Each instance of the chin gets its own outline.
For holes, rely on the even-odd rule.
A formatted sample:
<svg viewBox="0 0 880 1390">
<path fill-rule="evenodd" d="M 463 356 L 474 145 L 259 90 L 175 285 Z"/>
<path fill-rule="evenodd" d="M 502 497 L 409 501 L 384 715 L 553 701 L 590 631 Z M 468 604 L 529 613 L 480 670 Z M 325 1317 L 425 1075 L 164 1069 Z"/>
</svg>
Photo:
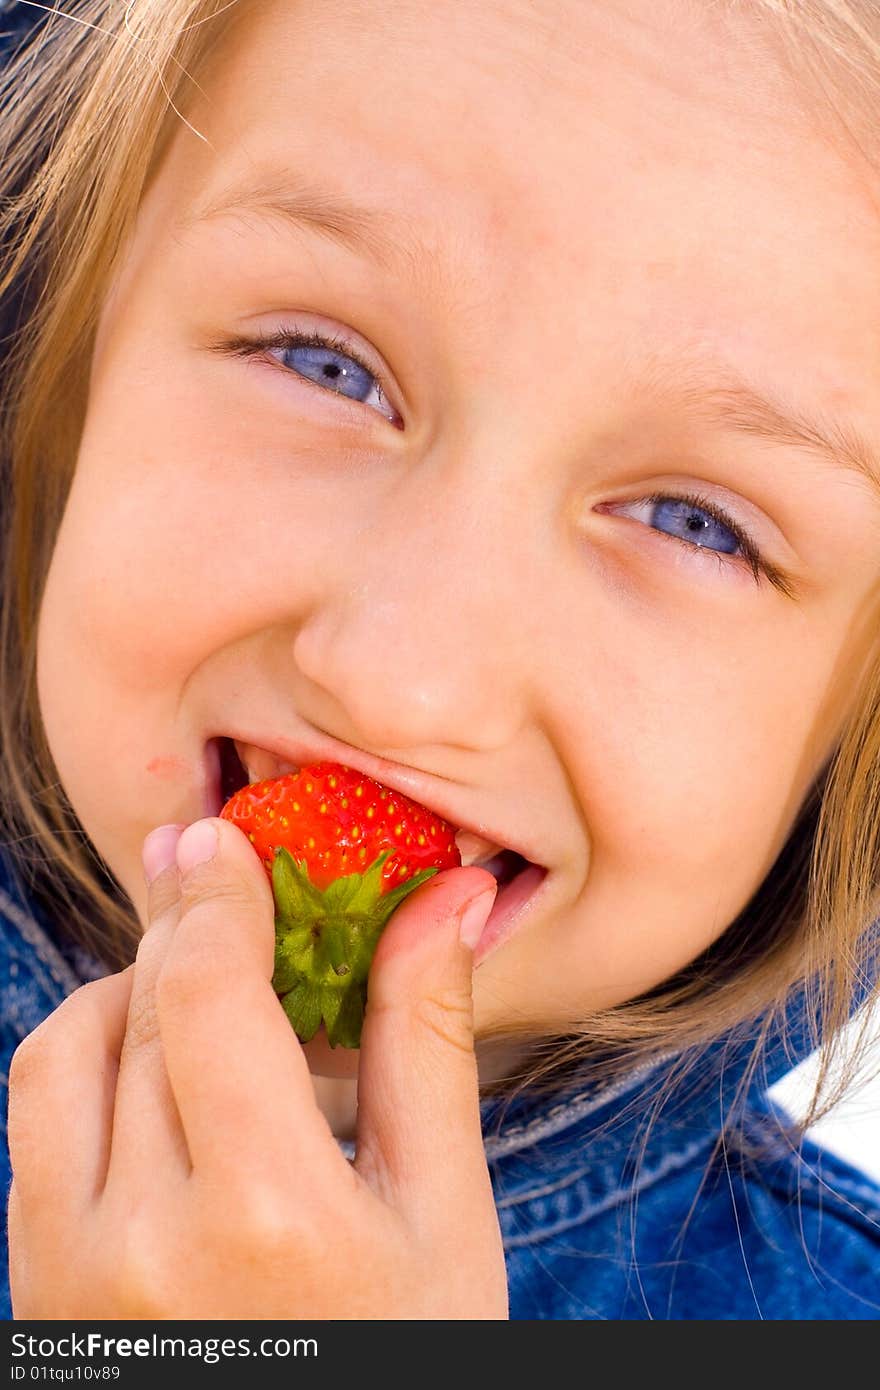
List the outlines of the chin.
<svg viewBox="0 0 880 1390">
<path fill-rule="evenodd" d="M 359 1050 L 341 1047 L 331 1048 L 322 1025 L 315 1037 L 302 1046 L 312 1075 L 341 1079 L 353 1079 L 358 1076 Z"/>
</svg>

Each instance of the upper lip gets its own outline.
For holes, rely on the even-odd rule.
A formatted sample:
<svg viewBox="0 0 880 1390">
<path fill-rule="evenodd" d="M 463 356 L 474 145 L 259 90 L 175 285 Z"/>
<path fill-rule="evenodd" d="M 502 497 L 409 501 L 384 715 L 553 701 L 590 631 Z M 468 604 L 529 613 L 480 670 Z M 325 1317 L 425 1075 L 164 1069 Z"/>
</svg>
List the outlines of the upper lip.
<svg viewBox="0 0 880 1390">
<path fill-rule="evenodd" d="M 389 789 L 402 793 L 442 818 L 459 830 L 469 831 L 518 854 L 529 862 L 543 867 L 547 866 L 546 854 L 524 838 L 481 820 L 469 820 L 461 815 L 453 797 L 448 794 L 448 785 L 436 776 L 405 767 L 326 737 L 317 736 L 307 742 L 302 738 L 278 736 L 271 739 L 250 732 L 228 734 L 238 746 L 253 745 L 279 759 L 302 767 L 314 762 L 327 761 L 338 763 L 365 774 Z"/>
</svg>

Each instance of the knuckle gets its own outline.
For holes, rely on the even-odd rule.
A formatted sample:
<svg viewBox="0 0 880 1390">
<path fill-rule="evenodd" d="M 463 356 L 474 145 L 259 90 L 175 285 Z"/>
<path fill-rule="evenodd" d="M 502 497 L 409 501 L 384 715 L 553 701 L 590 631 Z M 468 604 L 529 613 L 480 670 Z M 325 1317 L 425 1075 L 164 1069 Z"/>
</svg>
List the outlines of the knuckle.
<svg viewBox="0 0 880 1390">
<path fill-rule="evenodd" d="M 135 972 L 141 977 L 154 974 L 159 962 L 166 947 L 166 939 L 167 933 L 155 922 L 143 935 L 138 944 L 135 959 Z"/>
<path fill-rule="evenodd" d="M 418 999 L 413 1005 L 414 1018 L 418 1027 L 443 1044 L 469 1054 L 473 1051 L 473 1006 L 471 998 L 459 989 L 439 989 Z"/>
<path fill-rule="evenodd" d="M 298 1259 L 307 1258 L 311 1250 L 319 1259 L 322 1251 L 326 1255 L 326 1233 L 320 1238 L 312 1232 L 312 1225 L 301 1208 L 273 1184 L 254 1182 L 239 1194 L 234 1225 L 238 1242 L 249 1252 L 258 1251 L 263 1259 L 279 1262 L 289 1260 L 295 1251 Z"/>
<path fill-rule="evenodd" d="M 126 1047 L 144 1047 L 150 1044 L 158 1037 L 159 1029 L 152 992 L 134 992 L 130 1001 L 127 1019 L 125 1043 Z"/>
<path fill-rule="evenodd" d="M 171 1018 L 190 1013 L 214 986 L 212 982 L 213 971 L 209 963 L 201 960 L 191 952 L 182 952 L 167 961 L 158 976 L 155 989 L 155 1007 L 158 1018 L 167 1017 Z"/>
<path fill-rule="evenodd" d="M 19 1043 L 12 1056 L 8 1074 L 8 1085 L 10 1094 L 23 1097 L 35 1083 L 39 1084 L 44 1073 L 48 1050 L 46 1043 L 46 1022 Z"/>
<path fill-rule="evenodd" d="M 157 1235 L 155 1219 L 144 1213 L 131 1212 L 123 1224 L 120 1233 L 120 1243 L 113 1266 L 113 1285 L 115 1295 L 128 1315 L 158 1320 L 168 1313 L 167 1280 L 162 1246 Z"/>
<path fill-rule="evenodd" d="M 58 1007 L 19 1042 L 12 1056 L 8 1074 L 9 1091 L 25 1092 L 32 1083 L 42 1083 L 46 1073 L 51 1070 L 56 1061 L 66 1059 L 74 1046 L 73 1035 L 103 1004 L 108 980 L 115 982 L 115 976 L 83 984 L 64 1000 Z"/>
<path fill-rule="evenodd" d="M 250 884 L 237 877 L 222 878 L 213 879 L 196 893 L 185 891 L 183 917 L 190 921 L 206 912 L 215 913 L 219 910 L 236 914 L 253 913 L 255 905 L 255 897 L 253 889 Z"/>
<path fill-rule="evenodd" d="M 253 954 L 252 939 L 265 939 L 267 962 L 272 958 L 272 916 L 263 913 L 250 894 L 242 887 L 230 886 L 217 896 L 194 903 L 182 916 L 158 974 L 156 987 L 157 1005 L 160 1013 L 190 1009 L 209 996 L 228 993 L 231 979 L 240 980 L 242 970 L 250 969 Z"/>
<path fill-rule="evenodd" d="M 81 1013 L 103 1013 L 109 996 L 115 997 L 129 972 L 134 969 L 131 965 L 122 970 L 83 984 L 60 1005 L 59 1014 L 64 1010 L 69 1011 L 68 1018 Z"/>
<path fill-rule="evenodd" d="M 148 887 L 148 919 L 153 926 L 166 920 L 173 921 L 179 911 L 180 901 L 180 889 L 177 875 L 166 872 L 161 873 Z"/>
</svg>

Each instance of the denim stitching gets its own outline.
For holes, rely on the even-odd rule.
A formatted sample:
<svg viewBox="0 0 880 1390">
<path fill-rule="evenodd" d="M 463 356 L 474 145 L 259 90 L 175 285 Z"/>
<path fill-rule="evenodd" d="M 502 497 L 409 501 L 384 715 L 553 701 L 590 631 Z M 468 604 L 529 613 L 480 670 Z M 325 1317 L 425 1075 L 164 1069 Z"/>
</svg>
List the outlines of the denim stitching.
<svg viewBox="0 0 880 1390">
<path fill-rule="evenodd" d="M 670 1053 L 638 1068 L 614 1085 L 594 1093 L 584 1094 L 557 1104 L 540 1116 L 485 1138 L 484 1147 L 487 1161 L 491 1162 L 523 1148 L 529 1147 L 593 1113 L 604 1105 L 621 1097 L 670 1059 Z M 336 1139 L 343 1156 L 350 1159 L 354 1157 L 355 1145 L 352 1140 Z"/>
<path fill-rule="evenodd" d="M 525 1193 L 513 1195 L 498 1199 L 495 1204 L 498 1210 L 504 1209 L 528 1200 L 543 1198 L 571 1185 L 589 1173 L 594 1165 L 584 1165 L 568 1173 L 556 1182 L 532 1189 Z"/>
<path fill-rule="evenodd" d="M 593 1113 L 607 1104 L 620 1098 L 669 1061 L 674 1054 L 668 1053 L 634 1070 L 615 1084 L 594 1092 L 584 1093 L 557 1105 L 544 1114 L 530 1121 L 511 1127 L 497 1136 L 489 1136 L 485 1142 L 486 1157 L 491 1161 L 544 1139 Z"/>
<path fill-rule="evenodd" d="M 555 1225 L 546 1226 L 527 1234 L 502 1235 L 504 1249 L 509 1250 L 537 1244 L 551 1237 L 580 1225 L 642 1192 L 668 1175 L 686 1166 L 701 1150 L 707 1147 L 715 1136 L 703 1136 L 683 1151 L 666 1155 L 656 1168 L 623 1187 L 617 1188 L 596 1201 L 586 1203 L 577 1214 L 559 1221 Z"/>
</svg>

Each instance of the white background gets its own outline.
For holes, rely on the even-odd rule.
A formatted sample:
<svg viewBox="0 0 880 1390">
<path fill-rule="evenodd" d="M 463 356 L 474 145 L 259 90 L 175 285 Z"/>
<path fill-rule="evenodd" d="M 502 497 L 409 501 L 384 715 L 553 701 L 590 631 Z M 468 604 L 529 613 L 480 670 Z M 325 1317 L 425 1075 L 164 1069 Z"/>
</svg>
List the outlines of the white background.
<svg viewBox="0 0 880 1390">
<path fill-rule="evenodd" d="M 867 1065 L 864 1069 L 865 1078 L 830 1115 L 818 1123 L 809 1133 L 816 1141 L 880 1181 L 880 1074 L 880 1008 L 876 1008 L 871 1019 L 872 1042 Z M 815 1074 L 814 1059 L 810 1058 L 776 1085 L 770 1094 L 794 1115 L 803 1114 L 805 1098 L 809 1095 Z"/>
</svg>

